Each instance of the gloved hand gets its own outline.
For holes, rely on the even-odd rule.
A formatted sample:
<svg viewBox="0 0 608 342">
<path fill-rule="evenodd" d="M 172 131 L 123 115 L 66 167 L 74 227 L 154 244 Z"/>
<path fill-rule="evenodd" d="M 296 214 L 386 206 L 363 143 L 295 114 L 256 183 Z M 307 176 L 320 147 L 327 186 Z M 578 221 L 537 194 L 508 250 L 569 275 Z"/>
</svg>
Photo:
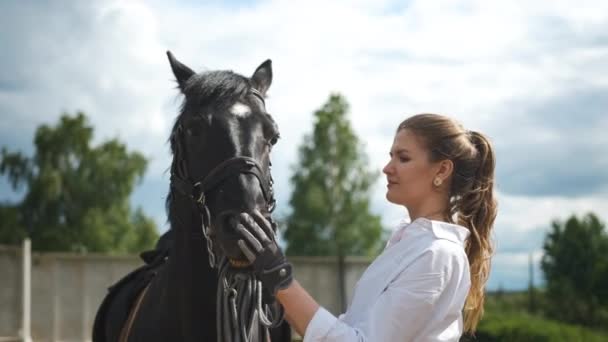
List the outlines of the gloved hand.
<svg viewBox="0 0 608 342">
<path fill-rule="evenodd" d="M 259 212 L 255 211 L 250 214 L 241 214 L 240 221 L 242 223 L 237 224 L 237 232 L 241 235 L 242 239 L 237 242 L 240 249 L 252 265 L 254 271 L 257 275 L 268 295 L 275 296 L 277 291 L 288 287 L 293 280 L 292 267 L 287 261 L 282 251 L 275 240 L 275 235 L 272 226 Z"/>
</svg>

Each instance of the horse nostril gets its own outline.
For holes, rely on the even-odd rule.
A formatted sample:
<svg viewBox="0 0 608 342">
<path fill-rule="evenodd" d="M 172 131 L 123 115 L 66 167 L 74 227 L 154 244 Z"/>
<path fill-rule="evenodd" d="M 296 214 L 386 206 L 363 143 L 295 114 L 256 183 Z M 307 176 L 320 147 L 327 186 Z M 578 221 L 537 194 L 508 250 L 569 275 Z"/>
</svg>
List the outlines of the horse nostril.
<svg viewBox="0 0 608 342">
<path fill-rule="evenodd" d="M 233 215 L 229 215 L 225 218 L 223 227 L 224 231 L 232 233 L 236 231 L 236 227 L 238 223 L 238 222 L 237 218 Z"/>
</svg>

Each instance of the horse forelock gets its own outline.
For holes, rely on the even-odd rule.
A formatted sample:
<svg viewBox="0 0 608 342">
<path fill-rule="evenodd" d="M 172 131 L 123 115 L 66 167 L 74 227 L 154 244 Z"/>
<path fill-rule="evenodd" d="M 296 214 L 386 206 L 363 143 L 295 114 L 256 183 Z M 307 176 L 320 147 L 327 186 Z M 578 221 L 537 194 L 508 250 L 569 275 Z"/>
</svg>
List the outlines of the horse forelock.
<svg viewBox="0 0 608 342">
<path fill-rule="evenodd" d="M 224 108 L 228 108 L 249 91 L 250 87 L 250 82 L 248 78 L 231 71 L 209 71 L 192 76 L 188 81 L 184 90 L 186 97 L 185 106 L 193 105 L 194 108 L 211 104 L 216 107 Z"/>
</svg>

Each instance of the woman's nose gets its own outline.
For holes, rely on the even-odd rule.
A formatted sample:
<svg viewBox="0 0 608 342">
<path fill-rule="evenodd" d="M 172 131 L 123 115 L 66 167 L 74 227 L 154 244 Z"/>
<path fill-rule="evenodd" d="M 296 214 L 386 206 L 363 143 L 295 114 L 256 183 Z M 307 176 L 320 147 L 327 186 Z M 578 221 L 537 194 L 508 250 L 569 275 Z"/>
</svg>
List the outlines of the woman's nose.
<svg viewBox="0 0 608 342">
<path fill-rule="evenodd" d="M 389 161 L 384 167 L 382 171 L 384 171 L 382 172 L 388 175 L 390 172 L 391 174 L 391 167 L 392 169 L 391 161 Z"/>
</svg>

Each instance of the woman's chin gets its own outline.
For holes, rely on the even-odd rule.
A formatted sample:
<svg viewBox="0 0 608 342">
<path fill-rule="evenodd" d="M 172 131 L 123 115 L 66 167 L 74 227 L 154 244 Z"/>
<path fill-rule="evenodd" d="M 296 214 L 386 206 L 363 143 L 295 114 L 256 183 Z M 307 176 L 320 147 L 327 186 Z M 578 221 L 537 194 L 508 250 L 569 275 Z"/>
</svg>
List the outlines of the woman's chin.
<svg viewBox="0 0 608 342">
<path fill-rule="evenodd" d="M 400 205 L 405 205 L 405 202 L 402 196 L 398 196 L 401 194 L 395 193 L 397 192 L 393 189 L 389 189 L 386 193 L 386 197 L 387 201 L 393 204 Z"/>
<path fill-rule="evenodd" d="M 385 197 L 386 197 L 387 200 L 392 203 L 396 204 L 394 197 L 394 196 L 390 190 L 388 190 Z"/>
</svg>

